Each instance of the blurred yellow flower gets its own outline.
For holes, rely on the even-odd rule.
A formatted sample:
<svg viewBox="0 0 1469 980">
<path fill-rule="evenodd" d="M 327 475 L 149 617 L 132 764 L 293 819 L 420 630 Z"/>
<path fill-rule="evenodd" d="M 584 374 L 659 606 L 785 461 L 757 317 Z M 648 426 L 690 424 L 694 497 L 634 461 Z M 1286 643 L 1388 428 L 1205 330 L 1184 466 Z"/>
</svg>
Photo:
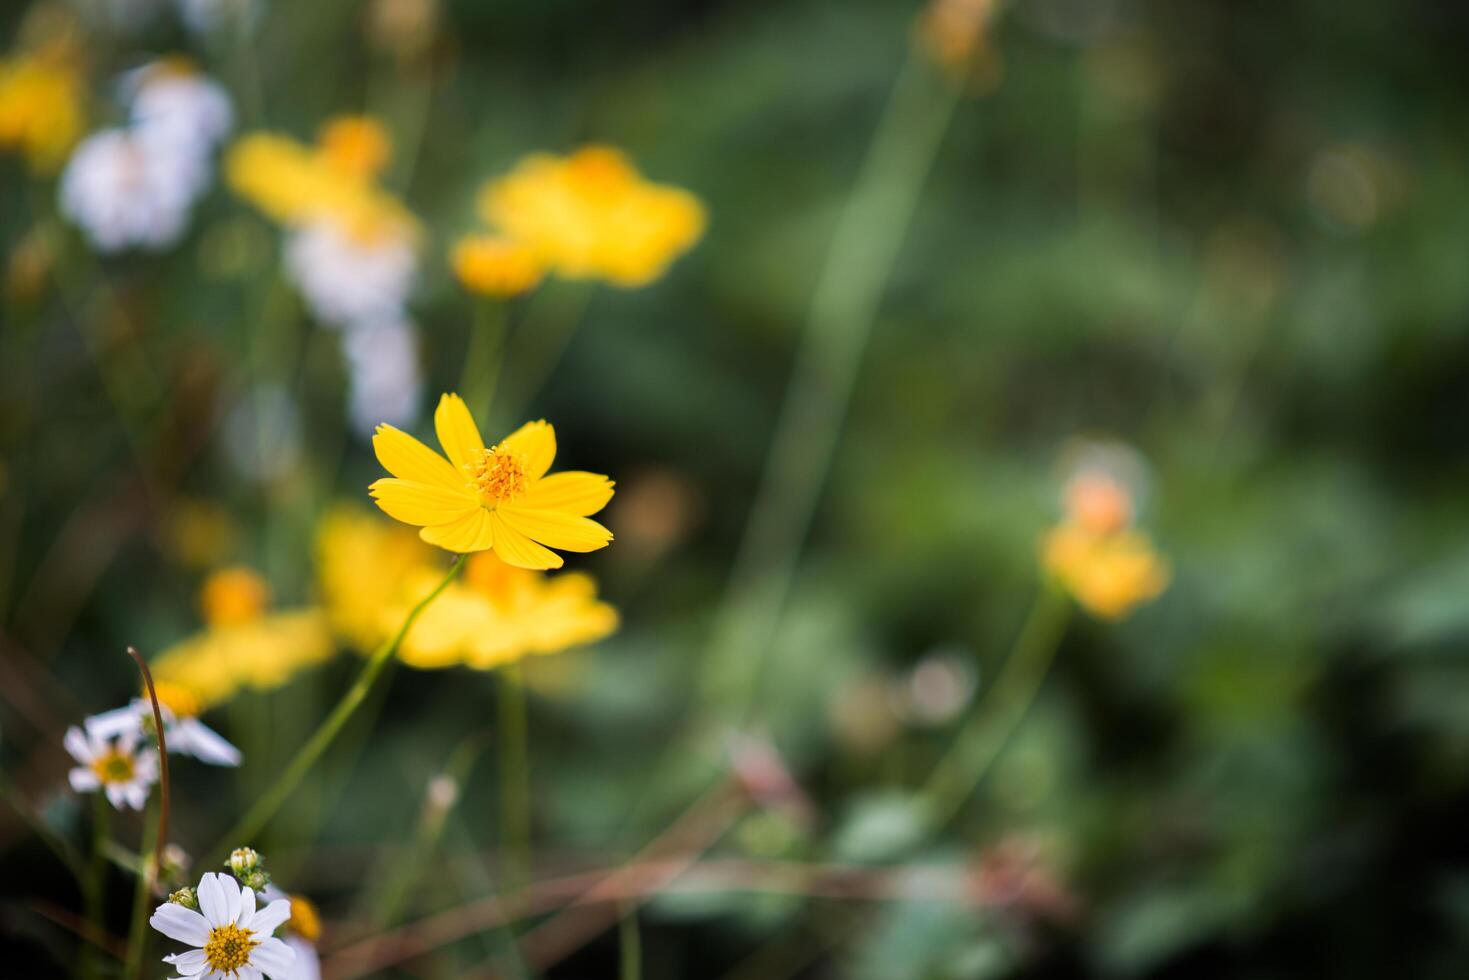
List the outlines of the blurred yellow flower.
<svg viewBox="0 0 1469 980">
<path fill-rule="evenodd" d="M 60 168 L 84 129 L 84 85 L 74 48 L 68 43 L 59 42 L 0 62 L 0 148 L 24 153 L 31 170 L 38 174 L 53 174 Z"/>
<path fill-rule="evenodd" d="M 210 576 L 201 590 L 200 601 L 207 628 L 164 651 L 151 665 L 161 699 L 191 710 L 178 712 L 184 716 L 231 699 L 241 688 L 269 689 L 283 685 L 302 670 L 328 660 L 335 650 L 324 613 L 315 609 L 266 612 L 268 589 L 256 574 L 244 568 L 230 568 Z"/>
<path fill-rule="evenodd" d="M 411 628 L 400 648 L 399 657 L 408 664 L 425 669 L 463 665 L 486 670 L 532 654 L 549 654 L 601 639 L 617 628 L 618 616 L 614 608 L 597 600 L 595 582 L 580 572 L 549 576 L 507 565 L 492 552 L 480 552 L 469 561 L 464 578 L 449 585 Z M 408 606 L 441 578 L 442 568 L 433 551 L 405 528 L 385 524 L 353 506 L 334 508 L 321 523 L 317 537 L 318 573 L 328 616 L 334 628 L 361 652 L 372 650 L 398 627 Z"/>
<path fill-rule="evenodd" d="M 596 551 L 611 542 L 612 533 L 588 517 L 602 509 L 613 495 L 613 482 L 605 476 L 576 471 L 546 475 L 557 451 L 553 427 L 542 420 L 526 424 L 499 443 L 487 448 L 462 398 L 445 393 L 435 411 L 435 430 L 447 459 L 406 433 L 386 424 L 379 426 L 372 442 L 380 462 L 393 476 L 375 481 L 369 488 L 379 507 L 391 517 L 422 529 L 419 536 L 428 543 L 462 554 L 493 549 L 508 564 L 536 570 L 562 567 L 563 560 L 547 547 L 576 552 Z"/>
<path fill-rule="evenodd" d="M 544 274 L 544 266 L 530 247 L 508 237 L 483 234 L 471 234 L 460 238 L 451 252 L 451 266 L 461 284 L 471 292 L 493 297 L 510 297 L 524 293 L 539 284 Z"/>
<path fill-rule="evenodd" d="M 1156 598 L 1167 588 L 1172 574 L 1168 562 L 1154 550 L 1147 536 L 1139 532 L 1125 529 L 1103 534 L 1068 521 L 1052 529 L 1042 543 L 1041 561 L 1047 572 L 1085 608 L 1102 619 L 1115 620 L 1124 617 L 1138 605 Z"/>
<path fill-rule="evenodd" d="M 378 185 L 375 178 L 391 154 L 391 142 L 379 123 L 365 117 L 337 117 L 324 124 L 318 145 L 309 147 L 290 137 L 270 132 L 250 133 L 237 140 L 226 155 L 223 166 L 225 182 L 236 193 L 277 222 L 295 227 L 323 219 L 334 220 L 359 240 L 371 241 L 394 235 L 417 236 L 417 223 L 409 211 L 392 195 Z"/>
<path fill-rule="evenodd" d="M 481 217 L 500 232 L 529 246 L 548 268 L 567 279 L 599 278 L 622 287 L 642 286 L 660 277 L 671 262 L 698 242 L 706 223 L 706 210 L 698 198 L 683 189 L 646 181 L 621 151 L 605 146 L 586 146 L 565 157 L 537 153 L 522 159 L 508 175 L 489 181 L 481 191 L 478 204 Z"/>
</svg>

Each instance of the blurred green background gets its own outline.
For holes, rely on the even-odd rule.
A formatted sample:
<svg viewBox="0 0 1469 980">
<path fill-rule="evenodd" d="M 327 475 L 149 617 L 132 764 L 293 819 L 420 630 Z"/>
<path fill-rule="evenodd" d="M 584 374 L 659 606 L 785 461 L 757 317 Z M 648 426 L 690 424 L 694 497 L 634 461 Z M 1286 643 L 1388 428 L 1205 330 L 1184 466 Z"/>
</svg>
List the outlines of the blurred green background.
<svg viewBox="0 0 1469 980">
<path fill-rule="evenodd" d="M 1444 3 L 1013 0 L 991 22 L 987 79 L 959 96 L 908 225 L 866 229 L 898 248 L 889 279 L 837 285 L 881 290 L 842 432 L 770 642 L 734 654 L 763 659 L 757 722 L 810 800 L 805 816 L 753 808 L 713 848 L 730 861 L 808 861 L 1010 875 L 1009 853 L 1024 852 L 1016 887 L 967 904 L 921 884 L 871 901 L 737 889 L 657 896 L 640 915 L 644 976 L 871 978 L 1461 976 L 1469 956 L 1469 660 L 1469 505 L 1464 396 L 1469 350 L 1469 130 L 1464 97 L 1469 11 Z M 425 358 L 425 404 L 457 383 L 473 310 L 443 261 L 448 242 L 471 227 L 474 191 L 525 153 L 604 141 L 624 148 L 650 178 L 690 188 L 710 210 L 706 237 L 656 284 L 636 291 L 553 282 L 533 303 L 587 310 L 550 377 L 486 433 L 542 415 L 557 425 L 564 465 L 613 475 L 612 548 L 568 563 L 594 573 L 624 627 L 598 647 L 536 662 L 528 675 L 536 874 L 623 861 L 677 819 L 725 748 L 715 633 L 820 273 L 914 36 L 912 2 L 443 2 L 425 48 L 405 58 L 371 36 L 368 3 L 265 1 L 245 43 L 187 34 L 166 11 L 139 29 L 87 35 L 94 104 L 105 107 L 110 77 L 152 55 L 184 50 L 231 91 L 240 131 L 268 127 L 306 138 L 334 112 L 377 113 L 399 143 L 389 181 L 428 229 L 412 310 Z M 301 350 L 285 389 L 299 424 L 297 453 L 264 480 L 230 463 L 228 419 L 259 381 L 279 236 L 219 186 L 200 203 L 181 244 L 160 253 L 99 257 L 54 215 L 55 185 L 0 157 L 0 244 L 12 257 L 35 228 L 64 228 L 43 286 L 8 299 L 0 326 L 0 755 L 7 787 L 62 833 L 81 838 L 85 812 L 66 788 L 60 730 L 136 691 L 125 644 L 158 651 L 197 629 L 198 568 L 174 547 L 180 516 L 205 503 L 229 523 L 219 559 L 261 569 L 283 607 L 313 599 L 312 527 L 332 499 L 363 501 L 378 463 L 345 429 L 344 373 L 335 336 L 287 298 Z M 908 804 L 960 723 L 913 707 L 921 668 L 983 693 L 1037 590 L 1036 541 L 1058 515 L 1058 459 L 1078 437 L 1124 440 L 1150 464 L 1144 523 L 1175 568 L 1169 591 L 1119 625 L 1074 615 L 1039 699 L 956 822 L 927 833 Z M 464 739 L 493 731 L 493 676 L 402 670 L 258 843 L 278 873 L 313 894 L 343 936 L 368 919 L 382 870 L 412 838 L 429 783 Z M 278 692 L 246 695 L 208 718 L 248 756 L 239 772 L 176 767 L 174 837 L 189 850 L 209 844 L 309 733 L 358 667 L 345 656 Z M 37 907 L 77 908 L 70 881 L 20 819 L 0 817 L 0 932 L 26 977 L 66 962 L 71 937 Z M 403 917 L 451 908 L 489 892 L 497 810 L 493 750 L 477 761 Z M 457 977 L 505 950 L 500 932 L 472 936 L 374 975 Z M 550 977 L 617 976 L 617 929 L 597 931 L 546 968 Z M 9 39 L 30 5 L 16 0 L 0 16 Z"/>
</svg>

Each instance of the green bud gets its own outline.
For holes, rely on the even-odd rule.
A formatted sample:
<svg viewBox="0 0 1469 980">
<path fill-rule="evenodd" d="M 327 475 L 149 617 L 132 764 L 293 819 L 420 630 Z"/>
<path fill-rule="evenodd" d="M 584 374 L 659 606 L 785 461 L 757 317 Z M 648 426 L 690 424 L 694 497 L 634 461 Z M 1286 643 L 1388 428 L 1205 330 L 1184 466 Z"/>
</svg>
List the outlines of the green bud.
<svg viewBox="0 0 1469 980">
<path fill-rule="evenodd" d="M 242 877 L 260 868 L 262 863 L 262 858 L 254 849 L 247 847 L 241 847 L 232 851 L 226 864 L 235 876 Z"/>
<path fill-rule="evenodd" d="M 240 883 L 258 893 L 264 890 L 271 880 L 269 874 L 261 867 L 257 867 L 238 876 Z"/>
<path fill-rule="evenodd" d="M 195 890 L 191 887 L 185 887 L 170 894 L 168 898 L 169 903 L 176 904 L 195 911 L 200 910 Z"/>
</svg>

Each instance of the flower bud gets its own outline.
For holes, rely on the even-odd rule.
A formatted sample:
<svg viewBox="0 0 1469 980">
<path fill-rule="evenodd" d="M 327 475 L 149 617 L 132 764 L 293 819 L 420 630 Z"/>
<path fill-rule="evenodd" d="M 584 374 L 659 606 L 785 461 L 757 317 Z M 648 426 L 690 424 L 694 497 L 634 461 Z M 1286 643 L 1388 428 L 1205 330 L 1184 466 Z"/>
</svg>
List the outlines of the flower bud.
<svg viewBox="0 0 1469 980">
<path fill-rule="evenodd" d="M 176 904 L 195 911 L 200 910 L 195 890 L 191 887 L 185 887 L 170 894 L 168 898 L 169 903 Z"/>
<path fill-rule="evenodd" d="M 232 851 L 225 865 L 238 877 L 259 869 L 262 862 L 260 855 L 254 849 L 247 847 L 241 847 Z"/>
</svg>

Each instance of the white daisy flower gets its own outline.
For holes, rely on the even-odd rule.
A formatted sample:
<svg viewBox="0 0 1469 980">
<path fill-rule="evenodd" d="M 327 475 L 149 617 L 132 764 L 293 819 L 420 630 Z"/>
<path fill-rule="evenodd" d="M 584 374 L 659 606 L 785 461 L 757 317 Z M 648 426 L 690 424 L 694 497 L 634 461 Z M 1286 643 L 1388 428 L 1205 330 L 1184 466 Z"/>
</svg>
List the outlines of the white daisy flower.
<svg viewBox="0 0 1469 980">
<path fill-rule="evenodd" d="M 292 902 L 292 917 L 285 923 L 284 941 L 297 954 L 292 980 L 321 980 L 320 958 L 315 941 L 320 936 L 320 921 L 314 905 L 300 896 L 292 898 L 274 884 L 268 884 L 263 893 L 268 901 L 285 900 Z"/>
<path fill-rule="evenodd" d="M 60 186 L 60 209 L 82 229 L 96 248 L 106 253 L 133 247 L 159 250 L 172 244 L 182 235 L 198 182 L 195 161 L 182 155 L 158 152 L 144 140 L 124 129 L 103 129 L 84 140 L 73 153 L 62 176 Z"/>
<path fill-rule="evenodd" d="M 407 430 L 417 421 L 422 403 L 423 380 L 420 368 L 417 335 L 413 325 L 405 320 L 352 326 L 345 330 L 342 339 L 343 354 L 349 370 L 349 416 L 354 430 L 364 437 L 370 436 L 382 421 Z"/>
<path fill-rule="evenodd" d="M 63 742 L 65 748 L 80 765 L 69 771 L 69 782 L 76 792 L 97 792 L 100 788 L 115 808 L 122 809 L 124 804 L 140 811 L 145 804 L 151 784 L 158 779 L 158 759 L 156 750 L 138 747 L 141 731 L 124 732 L 111 739 L 94 734 L 72 725 L 65 734 Z"/>
<path fill-rule="evenodd" d="M 152 63 L 124 77 L 123 89 L 131 93 L 131 118 L 133 130 L 157 149 L 195 158 L 200 162 L 200 175 L 208 181 L 207 158 L 232 129 L 234 116 L 230 100 L 224 89 L 208 77 L 174 62 L 164 61 Z"/>
<path fill-rule="evenodd" d="M 319 319 L 333 326 L 400 320 L 418 268 L 412 240 L 406 235 L 388 234 L 367 238 L 352 235 L 333 220 L 319 220 L 292 232 L 287 241 L 284 261 L 288 272 Z"/>
<path fill-rule="evenodd" d="M 196 948 L 162 958 L 183 977 L 205 980 L 259 980 L 262 976 L 277 980 L 296 980 L 294 972 L 296 953 L 284 942 L 271 934 L 291 917 L 289 900 L 275 900 L 257 911 L 255 893 L 250 887 L 243 888 L 228 874 L 204 873 L 196 892 L 199 912 L 176 903 L 165 903 L 157 908 L 149 921 L 153 928 L 167 936 Z"/>
<path fill-rule="evenodd" d="M 166 705 L 160 704 L 160 713 L 163 719 L 166 747 L 170 753 L 187 755 L 210 764 L 224 766 L 238 766 L 241 761 L 241 752 L 221 736 L 191 715 L 180 716 Z M 84 723 L 88 733 L 104 738 L 112 738 L 127 732 L 142 732 L 153 719 L 151 702 L 135 698 L 129 705 L 90 717 Z"/>
</svg>

